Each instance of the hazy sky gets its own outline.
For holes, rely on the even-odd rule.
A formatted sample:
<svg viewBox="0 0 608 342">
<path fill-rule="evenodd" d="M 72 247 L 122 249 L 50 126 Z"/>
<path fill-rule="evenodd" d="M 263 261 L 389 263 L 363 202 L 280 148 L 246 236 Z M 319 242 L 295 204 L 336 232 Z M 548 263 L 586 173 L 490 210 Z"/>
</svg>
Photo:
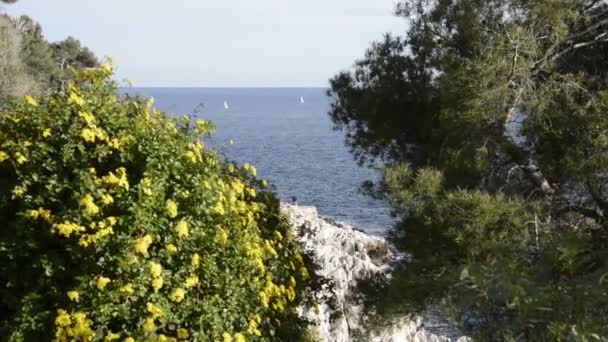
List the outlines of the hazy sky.
<svg viewBox="0 0 608 342">
<path fill-rule="evenodd" d="M 110 55 L 114 57 L 118 68 L 117 73 L 120 78 L 128 76 L 139 86 L 325 86 L 329 78 L 338 71 L 350 67 L 356 58 L 361 57 L 371 41 L 379 39 L 384 32 L 401 32 L 405 30 L 405 21 L 392 16 L 394 0 L 141 0 L 19 0 L 17 4 L 6 6 L 5 10 L 12 15 L 28 14 L 41 23 L 47 39 L 54 41 L 73 35 L 101 56 Z"/>
</svg>

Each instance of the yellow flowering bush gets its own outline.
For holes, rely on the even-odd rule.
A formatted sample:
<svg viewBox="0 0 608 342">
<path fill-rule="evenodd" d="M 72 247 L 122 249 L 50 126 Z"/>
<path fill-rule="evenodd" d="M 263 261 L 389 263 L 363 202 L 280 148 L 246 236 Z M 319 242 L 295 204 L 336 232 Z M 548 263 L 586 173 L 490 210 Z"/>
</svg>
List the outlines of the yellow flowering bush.
<svg viewBox="0 0 608 342">
<path fill-rule="evenodd" d="M 205 149 L 204 139 L 214 129 L 209 121 L 192 122 L 188 117 L 177 120 L 153 108 L 153 100 L 118 96 L 118 86 L 111 80 L 112 66 L 78 72 L 64 90 L 45 98 L 27 98 L 0 115 L 0 221 L 3 225 L 0 235 L 0 339 L 12 341 L 246 341 L 297 340 L 304 329 L 295 312 L 308 273 L 286 220 L 280 214 L 277 198 L 266 190 L 267 183 L 256 179 L 256 168 L 246 163 L 243 167 L 222 161 L 214 151 Z"/>
</svg>

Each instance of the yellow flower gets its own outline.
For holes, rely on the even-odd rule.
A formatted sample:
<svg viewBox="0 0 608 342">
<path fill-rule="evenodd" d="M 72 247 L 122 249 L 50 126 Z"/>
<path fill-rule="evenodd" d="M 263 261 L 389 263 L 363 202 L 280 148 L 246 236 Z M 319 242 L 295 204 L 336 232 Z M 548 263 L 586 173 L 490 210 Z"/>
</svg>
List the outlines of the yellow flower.
<svg viewBox="0 0 608 342">
<path fill-rule="evenodd" d="M 50 223 L 52 220 L 52 216 L 51 211 L 41 207 L 36 210 L 31 210 L 29 213 L 30 217 L 37 219 L 39 218 L 44 220 Z"/>
<path fill-rule="evenodd" d="M 95 124 L 96 120 L 94 115 L 88 112 L 86 112 L 82 111 L 78 113 L 79 117 L 88 125 L 86 126 L 93 127 Z"/>
<path fill-rule="evenodd" d="M 244 336 L 240 333 L 236 333 L 234 336 L 234 341 L 237 342 L 245 342 L 246 340 Z"/>
<path fill-rule="evenodd" d="M 221 247 L 223 247 L 227 244 L 228 240 L 228 234 L 224 229 L 220 228 L 218 231 L 218 243 L 219 243 Z"/>
<path fill-rule="evenodd" d="M 107 228 L 104 228 L 99 230 L 95 233 L 94 234 L 82 235 L 79 241 L 79 244 L 84 247 L 88 247 L 90 244 L 103 238 L 114 233 L 114 231 L 111 226 Z M 102 225 L 106 225 L 102 222 L 99 222 L 100 229 Z"/>
<path fill-rule="evenodd" d="M 111 172 L 107 175 L 100 179 L 96 180 L 96 183 L 105 185 L 107 187 L 116 186 L 125 190 L 128 191 L 130 186 L 129 185 L 126 170 L 124 167 L 119 167 L 115 172 Z"/>
<path fill-rule="evenodd" d="M 66 327 L 71 325 L 71 318 L 69 314 L 64 310 L 59 308 L 58 313 L 55 322 L 56 326 L 61 327 Z"/>
<path fill-rule="evenodd" d="M 265 292 L 261 291 L 262 292 L 259 292 L 260 301 L 261 301 L 263 306 L 267 308 L 268 308 L 269 304 L 269 302 L 267 294 Z"/>
<path fill-rule="evenodd" d="M 265 179 L 261 181 L 261 183 L 262 187 L 266 188 L 268 185 L 267 179 L 266 181 Z"/>
<path fill-rule="evenodd" d="M 164 313 L 161 307 L 158 306 L 152 303 L 148 302 L 147 305 L 147 311 L 151 314 L 153 318 L 157 318 L 162 317 Z"/>
<path fill-rule="evenodd" d="M 255 177 L 257 175 L 257 171 L 255 167 L 252 165 L 248 163 L 244 163 L 243 168 L 248 171 Z"/>
<path fill-rule="evenodd" d="M 85 231 L 85 228 L 77 224 L 69 222 L 70 221 L 65 221 L 64 223 L 58 224 L 55 225 L 52 230 L 63 236 L 67 238 L 69 238 L 72 233 L 80 232 Z"/>
<path fill-rule="evenodd" d="M 181 220 L 175 227 L 175 230 L 179 238 L 180 237 L 188 237 L 189 233 L 188 225 L 186 221 L 185 220 Z"/>
<path fill-rule="evenodd" d="M 178 212 L 178 208 L 176 203 L 172 200 L 168 200 L 166 203 L 166 210 L 167 214 L 170 218 L 174 218 L 177 216 Z"/>
<path fill-rule="evenodd" d="M 232 338 L 230 334 L 226 332 L 225 331 L 222 335 L 223 339 L 223 342 L 232 342 Z"/>
<path fill-rule="evenodd" d="M 5 161 L 5 160 L 9 159 L 9 155 L 5 152 L 4 151 L 0 151 L 0 163 Z"/>
<path fill-rule="evenodd" d="M 178 339 L 175 337 L 167 337 L 161 334 L 160 336 L 159 334 L 159 338 L 158 342 L 178 342 Z M 164 341 L 163 339 L 164 337 Z"/>
<path fill-rule="evenodd" d="M 185 290 L 181 288 L 178 288 L 174 290 L 170 298 L 175 302 L 180 302 L 184 299 L 185 295 Z"/>
<path fill-rule="evenodd" d="M 141 185 L 142 190 L 145 195 L 151 196 L 152 194 L 151 185 L 152 187 L 151 180 L 148 178 L 143 178 Z"/>
<path fill-rule="evenodd" d="M 84 101 L 79 95 L 74 92 L 71 92 L 69 97 L 68 99 L 68 103 L 72 104 L 76 104 L 80 106 L 82 106 L 84 105 Z"/>
<path fill-rule="evenodd" d="M 209 127 L 207 122 L 204 120 L 197 120 L 196 123 L 196 125 L 199 131 L 202 132 L 206 132 L 208 128 Z"/>
<path fill-rule="evenodd" d="M 80 337 L 76 340 L 81 340 L 88 341 L 92 340 L 92 339 L 95 334 L 91 329 L 92 321 L 86 317 L 86 314 L 79 312 L 72 314 L 75 322 L 71 332 L 74 337 Z"/>
<path fill-rule="evenodd" d="M 177 331 L 177 337 L 180 339 L 187 339 L 189 336 L 188 330 L 187 330 L 183 328 L 179 328 Z"/>
<path fill-rule="evenodd" d="M 108 75 L 110 75 L 111 74 L 113 69 L 111 65 L 106 63 L 105 63 L 100 66 L 100 70 L 104 73 Z"/>
<path fill-rule="evenodd" d="M 218 201 L 214 207 L 212 209 L 217 213 L 220 215 L 224 215 L 225 214 L 225 210 L 224 207 L 221 202 Z"/>
<path fill-rule="evenodd" d="M 174 133 L 176 132 L 175 124 L 172 122 L 167 122 L 166 124 L 166 128 Z"/>
<path fill-rule="evenodd" d="M 160 264 L 153 261 L 149 263 L 150 272 L 153 277 L 160 277 L 162 272 L 162 267 Z"/>
<path fill-rule="evenodd" d="M 109 147 L 117 150 L 120 149 L 121 144 L 120 140 L 116 139 L 117 138 L 112 138 L 108 143 L 108 145 Z"/>
<path fill-rule="evenodd" d="M 164 279 L 161 277 L 157 277 L 153 279 L 151 283 L 153 290 L 154 288 L 155 293 L 158 292 L 159 289 L 161 289 L 164 283 Z"/>
<path fill-rule="evenodd" d="M 178 250 L 176 246 L 172 244 L 168 244 L 166 247 L 166 249 L 169 254 L 173 254 L 177 253 Z"/>
<path fill-rule="evenodd" d="M 27 157 L 25 157 L 22 153 L 18 152 L 15 155 L 15 157 L 17 164 L 22 164 L 28 161 Z"/>
<path fill-rule="evenodd" d="M 44 129 L 42 135 L 45 138 L 50 137 L 52 134 L 51 129 L 47 128 L 48 129 Z"/>
<path fill-rule="evenodd" d="M 94 142 L 96 138 L 96 136 L 95 131 L 92 130 L 88 128 L 84 128 L 81 132 L 81 137 L 87 142 Z"/>
<path fill-rule="evenodd" d="M 12 190 L 13 196 L 17 198 L 21 198 L 25 193 L 26 189 L 22 187 L 18 186 L 17 186 Z"/>
<path fill-rule="evenodd" d="M 134 291 L 133 287 L 131 283 L 127 283 L 127 284 L 120 288 L 119 291 L 126 294 L 131 295 L 135 292 Z"/>
<path fill-rule="evenodd" d="M 112 196 L 108 194 L 104 194 L 103 196 L 102 194 L 101 200 L 104 205 L 109 205 L 115 202 Z"/>
<path fill-rule="evenodd" d="M 143 327 L 144 332 L 153 332 L 156 328 L 156 326 L 153 318 L 147 318 L 144 323 L 142 329 Z"/>
<path fill-rule="evenodd" d="M 26 98 L 25 99 L 28 104 L 32 106 L 37 107 L 38 105 L 37 101 L 32 97 L 28 95 L 24 97 Z"/>
<path fill-rule="evenodd" d="M 180 117 L 180 122 L 185 125 L 188 125 L 190 121 L 190 117 L 189 119 L 188 115 L 182 115 L 181 119 Z"/>
<path fill-rule="evenodd" d="M 200 265 L 200 256 L 196 253 L 192 256 L 191 261 L 191 265 L 196 268 L 197 267 Z"/>
<path fill-rule="evenodd" d="M 135 342 L 135 341 L 132 337 L 128 337 L 123 341 L 126 342 Z"/>
<path fill-rule="evenodd" d="M 159 334 L 157 339 L 156 342 L 176 342 L 178 341 L 174 338 L 169 338 L 165 335 L 163 334 Z"/>
<path fill-rule="evenodd" d="M 197 161 L 196 154 L 192 151 L 188 151 L 185 153 L 185 157 L 189 159 L 192 163 L 196 163 Z"/>
<path fill-rule="evenodd" d="M 90 216 L 92 216 L 98 214 L 100 210 L 98 206 L 94 203 L 94 201 L 93 197 L 89 194 L 80 199 L 79 204 L 79 205 L 84 208 L 85 213 Z"/>
<path fill-rule="evenodd" d="M 251 319 L 249 323 L 248 330 L 247 329 L 248 334 L 251 334 L 257 336 L 261 336 L 261 332 L 258 328 L 258 323 L 255 319 Z"/>
<path fill-rule="evenodd" d="M 110 331 L 109 331 L 107 336 L 106 336 L 104 340 L 105 342 L 109 342 L 117 340 L 120 338 L 120 334 L 118 333 L 114 333 Z"/>
<path fill-rule="evenodd" d="M 66 293 L 68 294 L 66 295 L 70 298 L 69 299 L 75 302 L 79 302 L 79 293 L 76 291 L 70 291 Z"/>
<path fill-rule="evenodd" d="M 103 276 L 99 276 L 97 279 L 97 287 L 100 289 L 104 289 L 109 282 L 110 284 L 111 280 L 108 278 Z"/>
<path fill-rule="evenodd" d="M 108 137 L 106 132 L 102 129 L 98 127 L 95 126 L 91 129 L 93 129 L 95 135 L 99 140 L 103 141 L 107 141 Z"/>
<path fill-rule="evenodd" d="M 143 255 L 147 255 L 148 249 L 152 242 L 153 242 L 153 237 L 148 234 L 143 237 L 136 240 L 134 244 L 134 247 L 135 251 Z"/>
<path fill-rule="evenodd" d="M 186 288 L 190 288 L 194 287 L 199 284 L 199 280 L 198 276 L 194 275 L 191 275 L 191 276 L 187 278 L 185 282 L 185 286 Z"/>
</svg>

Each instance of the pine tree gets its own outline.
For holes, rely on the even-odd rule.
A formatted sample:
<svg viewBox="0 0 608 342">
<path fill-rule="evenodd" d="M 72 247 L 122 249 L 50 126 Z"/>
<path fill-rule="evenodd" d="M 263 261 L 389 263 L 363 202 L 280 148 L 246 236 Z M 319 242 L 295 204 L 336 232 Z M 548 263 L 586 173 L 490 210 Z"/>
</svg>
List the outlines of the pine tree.
<svg viewBox="0 0 608 342">
<path fill-rule="evenodd" d="M 406 37 L 385 36 L 382 41 L 375 43 L 351 71 L 340 73 L 331 80 L 331 120 L 348 134 L 345 140 L 361 163 L 381 162 L 387 165 L 380 188 L 402 218 L 395 240 L 412 258 L 394 279 L 386 305 L 398 297 L 404 301 L 385 310 L 418 310 L 434 300 L 448 298 L 463 324 L 484 340 L 574 340 L 607 337 L 608 297 L 608 223 L 608 162 L 608 49 L 608 2 L 591 0 L 530 1 L 526 0 L 412 0 L 399 3 L 396 12 L 410 23 Z"/>
</svg>

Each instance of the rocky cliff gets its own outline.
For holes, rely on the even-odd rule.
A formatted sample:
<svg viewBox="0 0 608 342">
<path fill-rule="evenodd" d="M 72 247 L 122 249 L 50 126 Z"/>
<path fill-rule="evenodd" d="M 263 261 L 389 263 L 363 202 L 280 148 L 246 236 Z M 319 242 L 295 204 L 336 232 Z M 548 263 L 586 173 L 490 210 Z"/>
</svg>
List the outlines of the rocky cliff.
<svg viewBox="0 0 608 342">
<path fill-rule="evenodd" d="M 467 341 L 467 338 L 460 335 L 457 330 L 450 326 L 436 314 L 431 313 L 412 319 L 405 317 L 397 323 L 374 334 L 366 332 L 365 319 L 370 313 L 363 312 L 363 307 L 356 289 L 357 281 L 373 277 L 386 279 L 389 275 L 391 261 L 399 257 L 390 247 L 384 238 L 363 233 L 348 225 L 332 221 L 318 215 L 316 208 L 286 204 L 282 204 L 282 210 L 292 223 L 296 234 L 300 238 L 305 252 L 310 256 L 317 267 L 316 274 L 327 281 L 313 294 L 317 304 L 299 307 L 300 314 L 312 323 L 323 341 L 347 342 L 360 340 L 379 342 L 420 342 Z"/>
</svg>

